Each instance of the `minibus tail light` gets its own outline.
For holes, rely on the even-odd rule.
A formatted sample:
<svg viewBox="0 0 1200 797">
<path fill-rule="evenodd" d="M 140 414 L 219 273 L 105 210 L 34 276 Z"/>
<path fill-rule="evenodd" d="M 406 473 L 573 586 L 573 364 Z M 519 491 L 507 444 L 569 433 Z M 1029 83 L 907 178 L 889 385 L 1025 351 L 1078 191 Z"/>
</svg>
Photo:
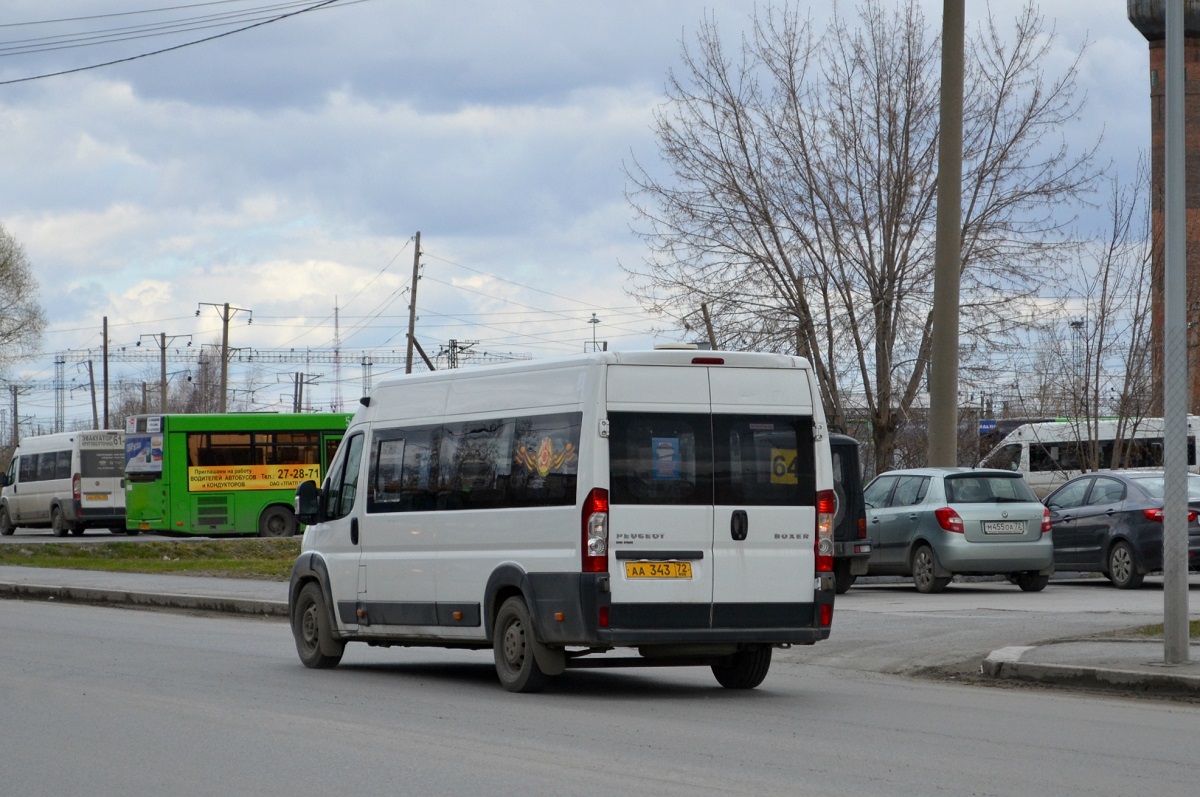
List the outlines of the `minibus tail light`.
<svg viewBox="0 0 1200 797">
<path fill-rule="evenodd" d="M 833 572 L 834 524 L 834 519 L 836 508 L 836 496 L 832 490 L 823 490 L 818 492 L 816 503 L 815 554 L 817 572 Z"/>
<path fill-rule="evenodd" d="M 74 473 L 72 479 L 72 488 L 73 498 L 75 502 L 81 501 L 81 475 L 78 473 Z"/>
<path fill-rule="evenodd" d="M 589 493 L 584 503 L 582 514 L 582 572 L 603 573 L 608 572 L 608 513 L 609 509 L 608 490 L 594 487 Z"/>
</svg>

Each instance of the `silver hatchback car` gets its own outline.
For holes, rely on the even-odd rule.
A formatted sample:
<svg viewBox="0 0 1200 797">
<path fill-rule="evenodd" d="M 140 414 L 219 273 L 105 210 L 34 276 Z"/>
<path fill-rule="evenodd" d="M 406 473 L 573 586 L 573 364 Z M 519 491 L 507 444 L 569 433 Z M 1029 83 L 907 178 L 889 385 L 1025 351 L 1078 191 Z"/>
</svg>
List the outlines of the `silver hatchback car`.
<svg viewBox="0 0 1200 797">
<path fill-rule="evenodd" d="M 1041 591 L 1054 571 L 1050 513 L 1038 500 L 1021 475 L 1004 470 L 961 468 L 923 468 L 891 471 L 877 476 L 864 490 L 868 532 L 872 546 L 866 574 L 912 576 L 919 593 L 941 592 L 955 575 L 1004 575 L 1025 591 Z"/>
</svg>

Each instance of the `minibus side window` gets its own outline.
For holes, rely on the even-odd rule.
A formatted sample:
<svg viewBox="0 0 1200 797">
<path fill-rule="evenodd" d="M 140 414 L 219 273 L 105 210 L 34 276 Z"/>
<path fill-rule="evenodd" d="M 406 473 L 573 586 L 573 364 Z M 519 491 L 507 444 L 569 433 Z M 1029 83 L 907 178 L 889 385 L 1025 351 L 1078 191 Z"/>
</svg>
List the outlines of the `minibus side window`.
<svg viewBox="0 0 1200 797">
<path fill-rule="evenodd" d="M 508 453 L 510 463 L 507 467 L 510 472 L 506 493 L 505 505 L 512 507 L 540 507 L 574 505 L 576 501 L 578 463 L 582 418 L 582 412 L 572 412 L 535 416 L 526 416 L 513 419 L 513 431 Z"/>
<path fill-rule="evenodd" d="M 71 467 L 72 459 L 72 452 L 68 450 L 56 452 L 55 479 L 69 479 L 73 476 Z"/>
<path fill-rule="evenodd" d="M 378 430 L 374 433 L 370 457 L 369 474 L 370 486 L 367 509 L 369 513 L 431 510 L 436 508 L 435 481 L 438 469 L 438 441 L 440 428 L 425 427 L 414 429 L 398 429 Z"/>
<path fill-rule="evenodd" d="M 364 435 L 358 433 L 349 441 L 344 459 L 339 462 L 330 477 L 326 508 L 326 520 L 333 520 L 347 516 L 352 509 L 357 491 Z"/>
<path fill-rule="evenodd" d="M 57 463 L 57 456 L 56 452 L 43 452 L 38 455 L 37 481 L 48 481 L 55 478 Z"/>
</svg>

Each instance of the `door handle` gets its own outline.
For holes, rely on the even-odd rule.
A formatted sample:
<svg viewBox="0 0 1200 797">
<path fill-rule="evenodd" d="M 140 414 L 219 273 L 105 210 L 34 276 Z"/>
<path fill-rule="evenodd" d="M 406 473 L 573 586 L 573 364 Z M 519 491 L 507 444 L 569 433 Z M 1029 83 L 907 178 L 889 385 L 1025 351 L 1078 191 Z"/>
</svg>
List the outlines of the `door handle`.
<svg viewBox="0 0 1200 797">
<path fill-rule="evenodd" d="M 359 541 L 359 525 L 357 516 L 350 519 L 350 535 L 352 545 L 357 545 Z"/>
<path fill-rule="evenodd" d="M 734 510 L 731 517 L 731 536 L 734 541 L 745 541 L 748 531 L 748 518 L 747 513 L 743 510 Z"/>
</svg>

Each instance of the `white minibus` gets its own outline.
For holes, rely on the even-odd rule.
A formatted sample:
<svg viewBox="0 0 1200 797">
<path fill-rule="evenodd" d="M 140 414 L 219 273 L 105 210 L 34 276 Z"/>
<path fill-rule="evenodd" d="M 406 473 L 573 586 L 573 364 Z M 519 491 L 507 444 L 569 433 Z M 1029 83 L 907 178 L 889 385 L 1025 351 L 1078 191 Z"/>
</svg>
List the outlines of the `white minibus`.
<svg viewBox="0 0 1200 797">
<path fill-rule="evenodd" d="M 569 358 L 401 376 L 381 383 L 360 404 L 321 487 L 306 481 L 297 490 L 297 515 L 307 526 L 290 582 L 289 609 L 297 650 L 305 666 L 335 667 L 347 642 L 492 650 L 500 682 L 512 692 L 538 691 L 548 679 L 574 667 L 693 665 L 708 666 L 725 688 L 752 689 L 765 679 L 774 647 L 811 644 L 830 635 L 834 594 L 832 523 L 835 503 L 827 429 L 811 368 L 805 360 L 782 355 L 657 349 L 649 352 L 601 352 Z"/>
<path fill-rule="evenodd" d="M 50 528 L 57 537 L 68 533 L 81 534 L 88 528 L 108 528 L 115 533 L 125 533 L 124 452 L 124 432 L 117 430 L 71 432 L 27 437 L 18 444 L 6 475 L 0 473 L 0 534 L 12 535 L 16 527 Z"/>
<path fill-rule="evenodd" d="M 981 462 L 981 467 L 1001 468 L 1021 473 L 1038 496 L 1043 498 L 1060 485 L 1083 472 L 1094 442 L 1098 447 L 1098 464 L 1102 470 L 1112 466 L 1114 449 L 1120 451 L 1117 467 L 1160 469 L 1163 465 L 1163 418 L 1143 418 L 1121 422 L 1115 419 L 1050 421 L 1024 424 L 1006 435 Z M 1187 462 L 1189 471 L 1197 472 L 1196 440 L 1200 427 L 1200 417 L 1188 416 Z"/>
</svg>

